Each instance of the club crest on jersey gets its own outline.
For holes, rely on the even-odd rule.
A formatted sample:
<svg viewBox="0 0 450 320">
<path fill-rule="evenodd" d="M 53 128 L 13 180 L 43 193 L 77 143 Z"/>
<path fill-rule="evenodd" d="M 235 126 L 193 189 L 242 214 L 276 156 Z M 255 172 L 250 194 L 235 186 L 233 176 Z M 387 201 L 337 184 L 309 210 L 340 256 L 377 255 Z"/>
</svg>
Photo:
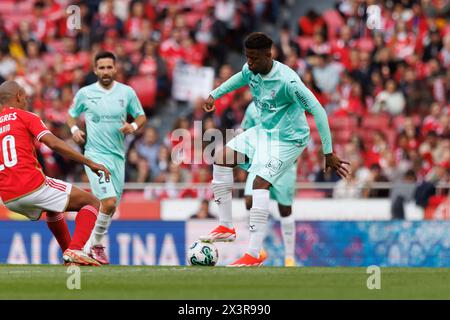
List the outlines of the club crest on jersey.
<svg viewBox="0 0 450 320">
<path fill-rule="evenodd" d="M 118 101 L 122 109 L 123 108 L 124 108 L 125 105 L 124 100 L 125 99 L 119 99 Z"/>
<path fill-rule="evenodd" d="M 271 176 L 277 173 L 280 169 L 283 163 L 282 161 L 273 157 L 272 157 L 266 165 L 266 169 L 267 167 L 270 171 L 270 174 Z"/>
</svg>

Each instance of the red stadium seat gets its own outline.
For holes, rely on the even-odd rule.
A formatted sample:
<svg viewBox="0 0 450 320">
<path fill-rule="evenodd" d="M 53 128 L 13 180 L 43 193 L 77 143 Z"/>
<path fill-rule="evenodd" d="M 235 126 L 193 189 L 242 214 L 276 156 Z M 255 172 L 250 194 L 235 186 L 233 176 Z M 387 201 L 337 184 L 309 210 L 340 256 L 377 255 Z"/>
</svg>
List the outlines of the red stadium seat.
<svg viewBox="0 0 450 320">
<path fill-rule="evenodd" d="M 357 127 L 357 122 L 356 118 L 347 116 L 343 117 L 337 117 L 329 118 L 330 124 L 331 129 L 335 129 L 339 130 L 343 129 L 344 130 L 351 130 Z"/>
<path fill-rule="evenodd" d="M 339 130 L 334 130 L 332 131 L 332 135 L 333 141 L 334 141 L 339 144 L 344 144 L 350 141 L 351 138 L 354 132 L 353 130 L 343 129 L 337 129 Z"/>
<path fill-rule="evenodd" d="M 47 46 L 48 46 L 49 51 L 57 53 L 63 53 L 65 49 L 65 44 L 63 40 L 54 40 L 50 42 L 49 42 Z"/>
<path fill-rule="evenodd" d="M 364 117 L 363 116 L 362 125 L 362 129 L 365 130 L 384 130 L 389 128 L 391 117 L 385 114 L 369 114 Z"/>
<path fill-rule="evenodd" d="M 327 10 L 323 12 L 322 16 L 326 23 L 328 28 L 328 36 L 330 40 L 336 38 L 340 30 L 344 25 L 345 24 L 343 19 L 340 14 L 336 10 L 332 9 L 333 10 Z"/>
<path fill-rule="evenodd" d="M 406 118 L 402 115 L 397 115 L 399 116 L 394 117 L 392 121 L 392 127 L 398 130 L 399 130 L 404 127 L 405 119 Z"/>
<path fill-rule="evenodd" d="M 128 84 L 135 90 L 141 103 L 144 108 L 148 109 L 154 107 L 156 100 L 156 95 L 157 83 L 155 77 L 143 76 L 137 76 L 130 79 Z"/>
<path fill-rule="evenodd" d="M 375 45 L 373 40 L 371 39 L 373 38 L 366 37 L 365 38 L 361 38 L 357 40 L 357 42 L 356 46 L 359 50 L 363 51 L 370 52 L 374 49 Z"/>
<path fill-rule="evenodd" d="M 389 130 L 382 132 L 385 134 L 387 142 L 389 146 L 394 146 L 396 141 L 397 135 L 396 129 L 394 128 L 390 128 Z"/>
<path fill-rule="evenodd" d="M 33 8 L 33 1 L 22 1 L 15 5 L 16 7 L 16 12 L 20 12 L 23 14 L 32 14 Z"/>
<path fill-rule="evenodd" d="M 15 9 L 16 6 L 15 1 L 7 0 L 3 0 L 1 1 L 0 2 L 0 11 L 1 15 L 5 18 L 8 17 L 8 19 L 10 15 L 14 13 Z"/>
<path fill-rule="evenodd" d="M 306 53 L 311 46 L 313 45 L 313 38 L 308 36 L 299 36 L 297 39 L 298 44 L 303 52 Z"/>
<path fill-rule="evenodd" d="M 296 194 L 296 198 L 311 199 L 319 199 L 324 198 L 326 197 L 326 193 L 325 191 L 317 190 L 298 190 Z"/>
<path fill-rule="evenodd" d="M 184 15 L 185 21 L 187 26 L 191 28 L 194 28 L 198 22 L 202 19 L 203 13 L 201 12 L 192 11 L 190 12 L 189 12 Z"/>
</svg>

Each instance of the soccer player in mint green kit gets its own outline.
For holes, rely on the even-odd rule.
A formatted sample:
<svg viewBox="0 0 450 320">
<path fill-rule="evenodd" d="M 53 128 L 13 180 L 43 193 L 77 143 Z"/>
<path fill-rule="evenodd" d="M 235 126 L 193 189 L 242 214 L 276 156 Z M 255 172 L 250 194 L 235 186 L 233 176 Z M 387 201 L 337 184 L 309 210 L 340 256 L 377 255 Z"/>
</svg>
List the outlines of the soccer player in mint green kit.
<svg viewBox="0 0 450 320">
<path fill-rule="evenodd" d="M 295 193 L 295 184 L 296 184 L 298 161 L 296 161 L 294 165 L 283 174 L 270 188 L 270 197 L 278 203 L 278 207 L 281 219 L 280 219 L 282 235 L 284 245 L 285 261 L 284 266 L 291 267 L 296 265 L 295 256 L 295 220 L 292 214 L 292 204 Z M 259 117 L 259 113 L 255 103 L 252 101 L 248 106 L 245 113 L 244 118 L 241 124 L 242 129 L 247 130 L 257 125 Z M 246 209 L 250 212 L 252 205 L 252 196 L 253 182 L 256 176 L 254 172 L 248 174 L 244 190 Z M 240 168 L 247 170 L 250 164 L 243 164 Z"/>
<path fill-rule="evenodd" d="M 201 236 L 200 240 L 209 242 L 226 241 L 234 241 L 236 237 L 232 222 L 232 212 L 231 207 L 233 179 L 233 168 L 238 164 L 249 163 L 248 172 L 256 174 L 253 184 L 252 207 L 250 211 L 249 226 L 250 236 L 248 249 L 243 256 L 228 266 L 261 266 L 265 258 L 260 256 L 269 214 L 270 188 L 293 166 L 308 143 L 310 130 L 305 115 L 305 110 L 312 114 L 317 125 L 321 139 L 323 152 L 325 156 L 325 170 L 332 169 L 342 178 L 346 178 L 349 172 L 346 166 L 348 162 L 342 160 L 333 153 L 330 129 L 325 111 L 312 93 L 303 83 L 296 72 L 285 65 L 272 59 L 271 52 L 273 41 L 264 33 L 254 32 L 247 37 L 244 44 L 247 62 L 240 71 L 211 92 L 202 109 L 210 113 L 215 110 L 214 101 L 229 92 L 248 84 L 259 113 L 259 120 L 257 125 L 243 132 L 228 142 L 223 150 L 217 150 L 213 167 L 213 175 L 212 186 L 219 211 L 219 225 L 207 235 Z"/>
<path fill-rule="evenodd" d="M 126 85 L 113 80 L 116 73 L 115 58 L 114 54 L 110 52 L 100 52 L 95 56 L 94 71 L 98 79 L 96 83 L 82 88 L 78 91 L 69 110 L 68 124 L 71 129 L 74 141 L 80 144 L 84 143 L 86 134 L 77 125 L 76 119 L 84 112 L 87 134 L 85 148 L 85 156 L 94 161 L 101 161 L 111 171 L 111 178 L 108 182 L 102 177 L 98 177 L 85 167 L 93 194 L 101 201 L 100 211 L 90 239 L 90 255 L 104 265 L 109 263 L 102 244 L 103 237 L 107 232 L 111 223 L 112 217 L 119 203 L 123 190 L 125 178 L 125 148 L 124 139 L 126 134 L 132 134 L 146 123 L 146 117 L 140 102 L 134 90 Z M 134 118 L 134 122 L 128 124 L 127 119 L 128 114 Z"/>
</svg>

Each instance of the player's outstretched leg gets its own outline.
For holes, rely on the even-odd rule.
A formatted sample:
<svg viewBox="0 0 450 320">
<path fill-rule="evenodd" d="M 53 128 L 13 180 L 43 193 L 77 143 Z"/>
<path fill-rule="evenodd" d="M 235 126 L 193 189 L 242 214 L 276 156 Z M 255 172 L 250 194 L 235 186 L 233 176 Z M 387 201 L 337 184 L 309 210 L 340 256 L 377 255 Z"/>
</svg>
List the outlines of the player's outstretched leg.
<svg viewBox="0 0 450 320">
<path fill-rule="evenodd" d="M 269 189 L 271 184 L 258 176 L 254 179 L 252 199 L 252 207 L 250 211 L 249 227 L 250 235 L 250 239 L 247 252 L 239 259 L 227 266 L 234 267 L 261 266 L 266 257 L 260 254 L 261 252 L 263 243 L 266 233 L 267 224 L 269 215 L 270 193 Z"/>
<path fill-rule="evenodd" d="M 284 245 L 285 253 L 285 267 L 291 267 L 296 265 L 295 256 L 295 220 L 292 214 L 292 206 L 284 206 L 280 204 L 278 205 L 281 218 L 281 228 Z"/>
<path fill-rule="evenodd" d="M 219 225 L 207 235 L 200 236 L 200 240 L 206 242 L 230 242 L 236 240 L 236 233 L 232 221 L 232 190 L 234 178 L 233 177 L 233 170 L 237 156 L 235 151 L 230 148 L 227 147 L 222 151 L 217 152 L 215 164 L 213 166 L 213 173 L 212 188 L 214 193 L 215 201 L 218 205 L 219 217 Z M 227 163 L 226 159 L 232 159 L 232 164 Z"/>
<path fill-rule="evenodd" d="M 107 233 L 112 221 L 112 217 L 116 210 L 117 201 L 117 197 L 109 197 L 111 198 L 101 199 L 101 206 L 91 237 L 89 241 L 90 246 L 89 249 L 89 255 L 104 265 L 109 264 L 109 260 L 106 254 L 104 245 L 102 241 L 104 237 Z"/>
<path fill-rule="evenodd" d="M 61 248 L 63 253 L 69 246 L 71 241 L 71 236 L 65 219 L 63 213 L 47 211 L 46 214 L 46 222 L 48 227 L 56 239 Z"/>
<path fill-rule="evenodd" d="M 69 265 L 73 264 L 97 266 L 101 265 L 98 261 L 92 258 L 82 250 L 90 236 L 96 220 L 100 203 L 93 195 L 73 186 L 71 191 L 69 203 L 67 207 L 67 211 L 75 211 L 79 210 L 75 220 L 75 229 L 74 234 L 67 250 L 64 251 L 63 256 L 64 264 Z"/>
</svg>

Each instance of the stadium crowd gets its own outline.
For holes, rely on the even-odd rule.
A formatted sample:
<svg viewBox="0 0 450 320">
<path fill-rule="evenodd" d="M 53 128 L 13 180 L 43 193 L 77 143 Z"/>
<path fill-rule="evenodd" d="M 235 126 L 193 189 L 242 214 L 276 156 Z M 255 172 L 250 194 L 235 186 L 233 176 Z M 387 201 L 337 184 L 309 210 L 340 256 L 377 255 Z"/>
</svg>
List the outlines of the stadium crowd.
<svg viewBox="0 0 450 320">
<path fill-rule="evenodd" d="M 118 72 L 115 80 L 129 84 L 136 88 L 149 118 L 156 117 L 171 100 L 172 73 L 176 64 L 181 62 L 198 66 L 211 66 L 216 72 L 215 86 L 226 80 L 236 71 L 230 62 L 231 53 L 242 54 L 242 40 L 247 33 L 271 25 L 276 45 L 273 49 L 274 58 L 292 67 L 321 102 L 329 116 L 335 152 L 351 162 L 352 177 L 345 181 L 332 174 L 322 172 L 321 144 L 313 119 L 311 119 L 311 144 L 299 160 L 298 181 L 338 182 L 333 190 L 313 192 L 307 195 L 342 197 L 386 197 L 390 191 L 370 189 L 371 182 L 396 182 L 427 183 L 450 182 L 450 2 L 443 0 L 395 0 L 375 1 L 339 0 L 322 13 L 310 10 L 302 17 L 287 17 L 280 14 L 282 8 L 293 6 L 294 1 L 270 0 L 157 0 L 92 0 L 88 1 L 28 0 L 19 1 L 1 0 L 0 6 L 0 80 L 13 79 L 26 87 L 32 111 L 41 115 L 53 132 L 78 147 L 71 141 L 65 118 L 73 97 L 79 88 L 96 81 L 92 68 L 92 56 L 100 50 L 110 50 L 116 54 Z M 204 164 L 174 164 L 171 151 L 178 143 L 171 141 L 170 135 L 160 136 L 161 129 L 150 124 L 135 137 L 130 137 L 126 173 L 127 182 L 158 182 L 168 184 L 165 191 L 152 193 L 152 197 L 211 197 L 210 190 L 178 190 L 171 187 L 178 182 L 211 182 L 211 166 Z M 244 88 L 217 100 L 217 111 L 211 116 L 201 110 L 203 100 L 200 96 L 192 102 L 188 113 L 174 120 L 172 129 L 182 128 L 193 132 L 193 120 L 202 120 L 203 130 L 237 128 L 251 99 L 249 91 Z M 40 144 L 40 159 L 48 175 L 72 181 L 87 181 L 82 169 Z M 67 29 L 65 8 L 71 4 L 79 4 L 81 15 L 81 30 Z M 380 19 L 368 27 L 368 6 L 374 4 L 380 8 Z M 235 180 L 242 183 L 246 177 L 238 172 Z"/>
</svg>

